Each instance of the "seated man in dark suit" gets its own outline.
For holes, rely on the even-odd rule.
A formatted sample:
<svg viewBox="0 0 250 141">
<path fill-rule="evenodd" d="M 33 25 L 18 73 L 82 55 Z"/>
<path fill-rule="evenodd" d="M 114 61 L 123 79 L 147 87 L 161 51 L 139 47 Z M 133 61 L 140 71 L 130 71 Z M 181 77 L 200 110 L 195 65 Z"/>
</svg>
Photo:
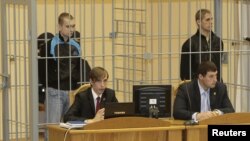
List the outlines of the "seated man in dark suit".
<svg viewBox="0 0 250 141">
<path fill-rule="evenodd" d="M 78 94 L 76 94 L 74 102 L 67 112 L 64 117 L 64 122 L 75 120 L 81 121 L 85 121 L 87 123 L 91 123 L 102 120 L 104 119 L 104 115 L 105 109 L 100 106 L 102 103 L 109 102 L 118 102 L 118 101 L 115 95 L 115 91 L 111 89 L 107 88 L 106 89 L 108 79 L 109 77 L 108 73 L 104 68 L 100 67 L 94 67 L 90 72 L 90 79 L 91 87 L 84 91 Z"/>
<path fill-rule="evenodd" d="M 220 82 L 217 82 L 217 70 L 216 65 L 212 62 L 208 61 L 206 62 L 202 62 L 199 66 L 197 72 L 198 77 L 190 82 L 184 84 L 179 87 L 175 100 L 174 105 L 173 111 L 173 115 L 175 119 L 189 120 L 193 119 L 194 121 L 198 121 L 202 120 L 227 113 L 235 112 L 227 93 L 227 89 L 226 85 Z"/>
</svg>

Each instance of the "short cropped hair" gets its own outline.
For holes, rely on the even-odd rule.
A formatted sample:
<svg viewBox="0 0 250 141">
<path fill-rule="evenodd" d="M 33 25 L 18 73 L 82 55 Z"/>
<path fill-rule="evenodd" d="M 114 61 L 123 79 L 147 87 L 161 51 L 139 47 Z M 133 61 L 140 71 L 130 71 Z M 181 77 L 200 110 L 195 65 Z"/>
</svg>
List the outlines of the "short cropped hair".
<svg viewBox="0 0 250 141">
<path fill-rule="evenodd" d="M 90 72 L 90 79 L 95 82 L 96 81 L 98 81 L 106 77 L 106 75 L 108 79 L 109 78 L 109 74 L 108 74 L 107 70 L 103 69 L 105 68 L 99 67 L 94 67 Z"/>
<path fill-rule="evenodd" d="M 75 19 L 74 18 L 70 13 L 64 12 L 60 14 L 58 18 L 58 23 L 59 25 L 63 25 L 64 21 L 65 18 L 69 18 L 71 20 Z"/>
<path fill-rule="evenodd" d="M 210 13 L 212 12 L 207 9 L 199 9 L 196 13 L 195 17 L 195 21 L 202 20 L 205 16 L 205 14 Z"/>
<path fill-rule="evenodd" d="M 198 66 L 197 75 L 202 74 L 200 75 L 204 76 L 208 73 L 207 72 L 211 71 L 212 72 L 216 72 L 217 71 L 217 67 L 216 66 L 213 62 L 209 61 L 203 61 L 205 62 L 200 62 L 202 63 Z"/>
</svg>

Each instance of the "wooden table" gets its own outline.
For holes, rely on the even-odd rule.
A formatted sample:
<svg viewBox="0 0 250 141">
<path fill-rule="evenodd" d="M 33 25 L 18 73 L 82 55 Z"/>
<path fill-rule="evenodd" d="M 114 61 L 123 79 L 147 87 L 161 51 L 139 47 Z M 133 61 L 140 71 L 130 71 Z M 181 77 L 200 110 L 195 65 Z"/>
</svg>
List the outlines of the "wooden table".
<svg viewBox="0 0 250 141">
<path fill-rule="evenodd" d="M 157 119 L 138 117 L 122 117 L 116 118 L 106 119 L 102 121 L 94 123 L 87 125 L 82 129 L 74 129 L 67 131 L 67 129 L 62 128 L 57 125 L 48 125 L 49 135 L 49 141 L 64 141 L 64 138 L 66 138 L 66 141 L 182 141 L 183 133 L 185 126 L 179 125 L 171 126 L 171 123 L 163 120 Z M 65 135 L 66 131 L 67 132 L 66 137 Z"/>
<path fill-rule="evenodd" d="M 87 125 L 83 129 L 71 130 L 67 133 L 66 137 L 66 141 L 208 141 L 208 125 L 228 125 L 250 124 L 250 113 L 229 113 L 202 121 L 197 125 L 183 126 L 184 121 L 180 120 L 168 119 L 156 119 L 137 117 L 129 117 L 106 119 L 103 121 Z M 62 128 L 57 125 L 48 125 L 49 135 L 49 141 L 64 141 L 65 134 L 67 131 L 67 129 Z"/>
</svg>

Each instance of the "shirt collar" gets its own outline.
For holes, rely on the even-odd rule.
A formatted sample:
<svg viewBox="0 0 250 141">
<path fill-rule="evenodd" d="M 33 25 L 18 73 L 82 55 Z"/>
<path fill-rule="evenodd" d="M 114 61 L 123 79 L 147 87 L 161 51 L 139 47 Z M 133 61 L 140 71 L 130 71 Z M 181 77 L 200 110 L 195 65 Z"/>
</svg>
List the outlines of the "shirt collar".
<svg viewBox="0 0 250 141">
<path fill-rule="evenodd" d="M 94 97 L 94 101 L 98 96 L 98 95 L 96 93 L 93 89 L 94 88 L 91 88 L 93 99 Z M 102 93 L 100 96 L 99 94 L 100 99 L 102 97 Z"/>
<path fill-rule="evenodd" d="M 201 35 L 201 38 L 202 36 L 205 40 L 207 38 L 202 34 L 201 33 L 199 29 L 197 29 L 196 35 L 199 36 Z M 211 33 L 211 38 L 213 38 L 214 34 L 212 30 Z"/>
<path fill-rule="evenodd" d="M 58 33 L 59 35 L 59 37 L 61 41 L 65 42 L 64 39 L 60 32 Z M 69 37 L 68 40 L 66 42 L 69 42 Z"/>
<path fill-rule="evenodd" d="M 210 92 L 210 87 L 206 92 L 204 89 L 201 85 L 198 79 L 198 86 L 200 91 L 200 95 L 204 93 L 205 91 L 208 95 Z"/>
</svg>

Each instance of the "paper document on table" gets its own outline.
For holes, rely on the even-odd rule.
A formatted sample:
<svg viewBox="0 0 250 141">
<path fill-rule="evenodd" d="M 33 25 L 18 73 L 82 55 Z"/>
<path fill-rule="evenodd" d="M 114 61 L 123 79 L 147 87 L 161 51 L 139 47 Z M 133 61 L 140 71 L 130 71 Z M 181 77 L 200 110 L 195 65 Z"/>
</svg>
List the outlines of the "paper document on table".
<svg viewBox="0 0 250 141">
<path fill-rule="evenodd" d="M 67 128 L 81 128 L 85 125 L 87 124 L 81 121 L 69 121 L 65 123 L 60 123 L 60 127 Z"/>
</svg>

